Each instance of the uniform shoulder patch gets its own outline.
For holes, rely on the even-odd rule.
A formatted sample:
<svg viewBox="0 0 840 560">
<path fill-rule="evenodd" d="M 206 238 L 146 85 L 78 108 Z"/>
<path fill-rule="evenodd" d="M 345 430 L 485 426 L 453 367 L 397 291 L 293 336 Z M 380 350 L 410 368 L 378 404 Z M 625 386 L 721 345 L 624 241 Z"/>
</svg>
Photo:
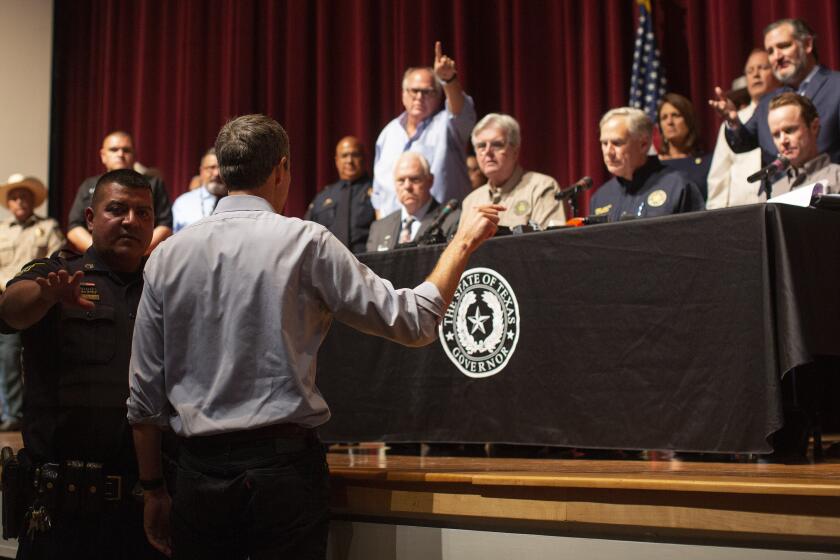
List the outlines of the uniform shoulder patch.
<svg viewBox="0 0 840 560">
<path fill-rule="evenodd" d="M 655 207 L 661 207 L 667 200 L 667 193 L 662 189 L 657 189 L 649 194 L 647 198 L 647 202 L 648 206 Z"/>
</svg>

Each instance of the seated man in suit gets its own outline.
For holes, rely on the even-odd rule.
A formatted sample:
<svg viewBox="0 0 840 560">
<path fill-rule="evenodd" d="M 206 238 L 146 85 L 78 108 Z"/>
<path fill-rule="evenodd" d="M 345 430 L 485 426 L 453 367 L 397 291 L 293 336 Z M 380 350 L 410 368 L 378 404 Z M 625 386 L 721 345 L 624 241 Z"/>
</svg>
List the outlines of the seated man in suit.
<svg viewBox="0 0 840 560">
<path fill-rule="evenodd" d="M 790 162 L 790 167 L 776 179 L 771 190 L 774 197 L 799 187 L 817 182 L 822 183 L 826 193 L 836 193 L 840 187 L 840 165 L 832 163 L 827 152 L 819 152 L 818 141 L 821 124 L 816 107 L 807 97 L 791 92 L 787 92 L 774 97 L 769 104 L 768 124 L 776 147 L 780 155 L 786 157 Z"/>
<path fill-rule="evenodd" d="M 592 198 L 590 204 L 595 215 L 609 214 L 609 221 L 617 221 L 630 217 L 653 217 L 704 209 L 704 201 L 697 186 L 680 172 L 666 167 L 660 162 L 658 157 L 648 157 L 648 151 L 652 142 L 653 123 L 643 110 L 627 107 L 609 110 L 600 120 L 600 140 L 604 163 L 613 177 L 599 188 Z"/>
<path fill-rule="evenodd" d="M 397 160 L 394 167 L 394 182 L 401 209 L 394 212 L 371 224 L 367 245 L 367 251 L 383 251 L 393 249 L 399 244 L 409 243 L 420 239 L 444 209 L 431 195 L 431 190 L 434 180 L 429 164 L 421 154 L 414 152 L 404 152 Z M 441 226 L 441 233 L 447 240 L 457 229 L 459 213 L 455 211 L 446 216 Z"/>
<path fill-rule="evenodd" d="M 522 169 L 518 162 L 520 150 L 520 128 L 518 122 L 510 115 L 491 113 L 482 118 L 472 131 L 472 141 L 481 172 L 487 177 L 487 183 L 473 190 L 463 202 L 462 216 L 465 221 L 481 206 L 490 203 L 503 205 L 508 209 L 501 212 L 499 225 L 510 228 L 531 223 L 542 229 L 566 224 L 564 206 L 554 196 L 559 189 L 557 182 L 550 176 Z"/>
</svg>

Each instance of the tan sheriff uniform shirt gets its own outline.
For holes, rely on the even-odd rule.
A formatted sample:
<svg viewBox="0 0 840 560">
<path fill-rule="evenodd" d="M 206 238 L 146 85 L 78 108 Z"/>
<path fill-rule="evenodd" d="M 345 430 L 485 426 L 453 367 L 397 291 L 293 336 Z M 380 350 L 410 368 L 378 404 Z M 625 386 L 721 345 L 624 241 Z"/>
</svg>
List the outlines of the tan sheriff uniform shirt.
<svg viewBox="0 0 840 560">
<path fill-rule="evenodd" d="M 64 237 L 57 222 L 50 218 L 42 218 L 34 214 L 22 224 L 12 217 L 0 223 L 0 291 L 4 291 L 7 282 L 18 273 L 25 264 L 34 259 L 49 256 L 60 248 L 64 242 Z"/>
<path fill-rule="evenodd" d="M 509 179 L 496 190 L 488 183 L 476 189 L 465 198 L 462 204 L 462 212 L 459 226 L 469 219 L 478 207 L 497 202 L 508 209 L 501 213 L 499 225 L 511 228 L 518 225 L 525 225 L 533 220 L 542 230 L 548 227 L 565 225 L 566 218 L 562 202 L 555 200 L 554 195 L 559 188 L 558 184 L 552 177 L 534 172 L 525 172 L 521 167 L 517 167 Z"/>
</svg>

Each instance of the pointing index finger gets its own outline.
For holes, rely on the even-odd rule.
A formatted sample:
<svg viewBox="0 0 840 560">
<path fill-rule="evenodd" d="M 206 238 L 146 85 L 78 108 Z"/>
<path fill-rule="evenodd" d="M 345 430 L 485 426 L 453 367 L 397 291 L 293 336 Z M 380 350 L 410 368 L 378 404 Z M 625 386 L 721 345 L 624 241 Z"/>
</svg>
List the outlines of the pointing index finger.
<svg viewBox="0 0 840 560">
<path fill-rule="evenodd" d="M 435 45 L 435 60 L 436 62 L 440 60 L 442 56 L 442 49 L 441 42 L 436 40 Z"/>
</svg>

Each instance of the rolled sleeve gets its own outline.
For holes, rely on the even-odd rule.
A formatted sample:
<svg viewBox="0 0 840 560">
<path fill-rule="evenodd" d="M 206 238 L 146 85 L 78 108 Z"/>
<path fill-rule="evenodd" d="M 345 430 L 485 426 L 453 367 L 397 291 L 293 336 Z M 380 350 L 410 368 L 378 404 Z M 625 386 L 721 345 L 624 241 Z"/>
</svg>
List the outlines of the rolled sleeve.
<svg viewBox="0 0 840 560">
<path fill-rule="evenodd" d="M 165 390 L 164 353 L 164 327 L 162 307 L 148 281 L 144 286 L 142 297 L 138 307 L 132 343 L 132 352 L 129 369 L 129 396 L 127 402 L 129 424 L 153 424 L 163 426 L 168 425 L 169 415 L 169 405 Z"/>
<path fill-rule="evenodd" d="M 477 116 L 473 99 L 464 92 L 464 104 L 460 113 L 456 115 L 451 112 L 449 101 L 446 100 L 445 105 L 449 127 L 454 130 L 458 139 L 461 144 L 466 145 L 469 140 L 471 132 L 476 123 Z"/>
</svg>

